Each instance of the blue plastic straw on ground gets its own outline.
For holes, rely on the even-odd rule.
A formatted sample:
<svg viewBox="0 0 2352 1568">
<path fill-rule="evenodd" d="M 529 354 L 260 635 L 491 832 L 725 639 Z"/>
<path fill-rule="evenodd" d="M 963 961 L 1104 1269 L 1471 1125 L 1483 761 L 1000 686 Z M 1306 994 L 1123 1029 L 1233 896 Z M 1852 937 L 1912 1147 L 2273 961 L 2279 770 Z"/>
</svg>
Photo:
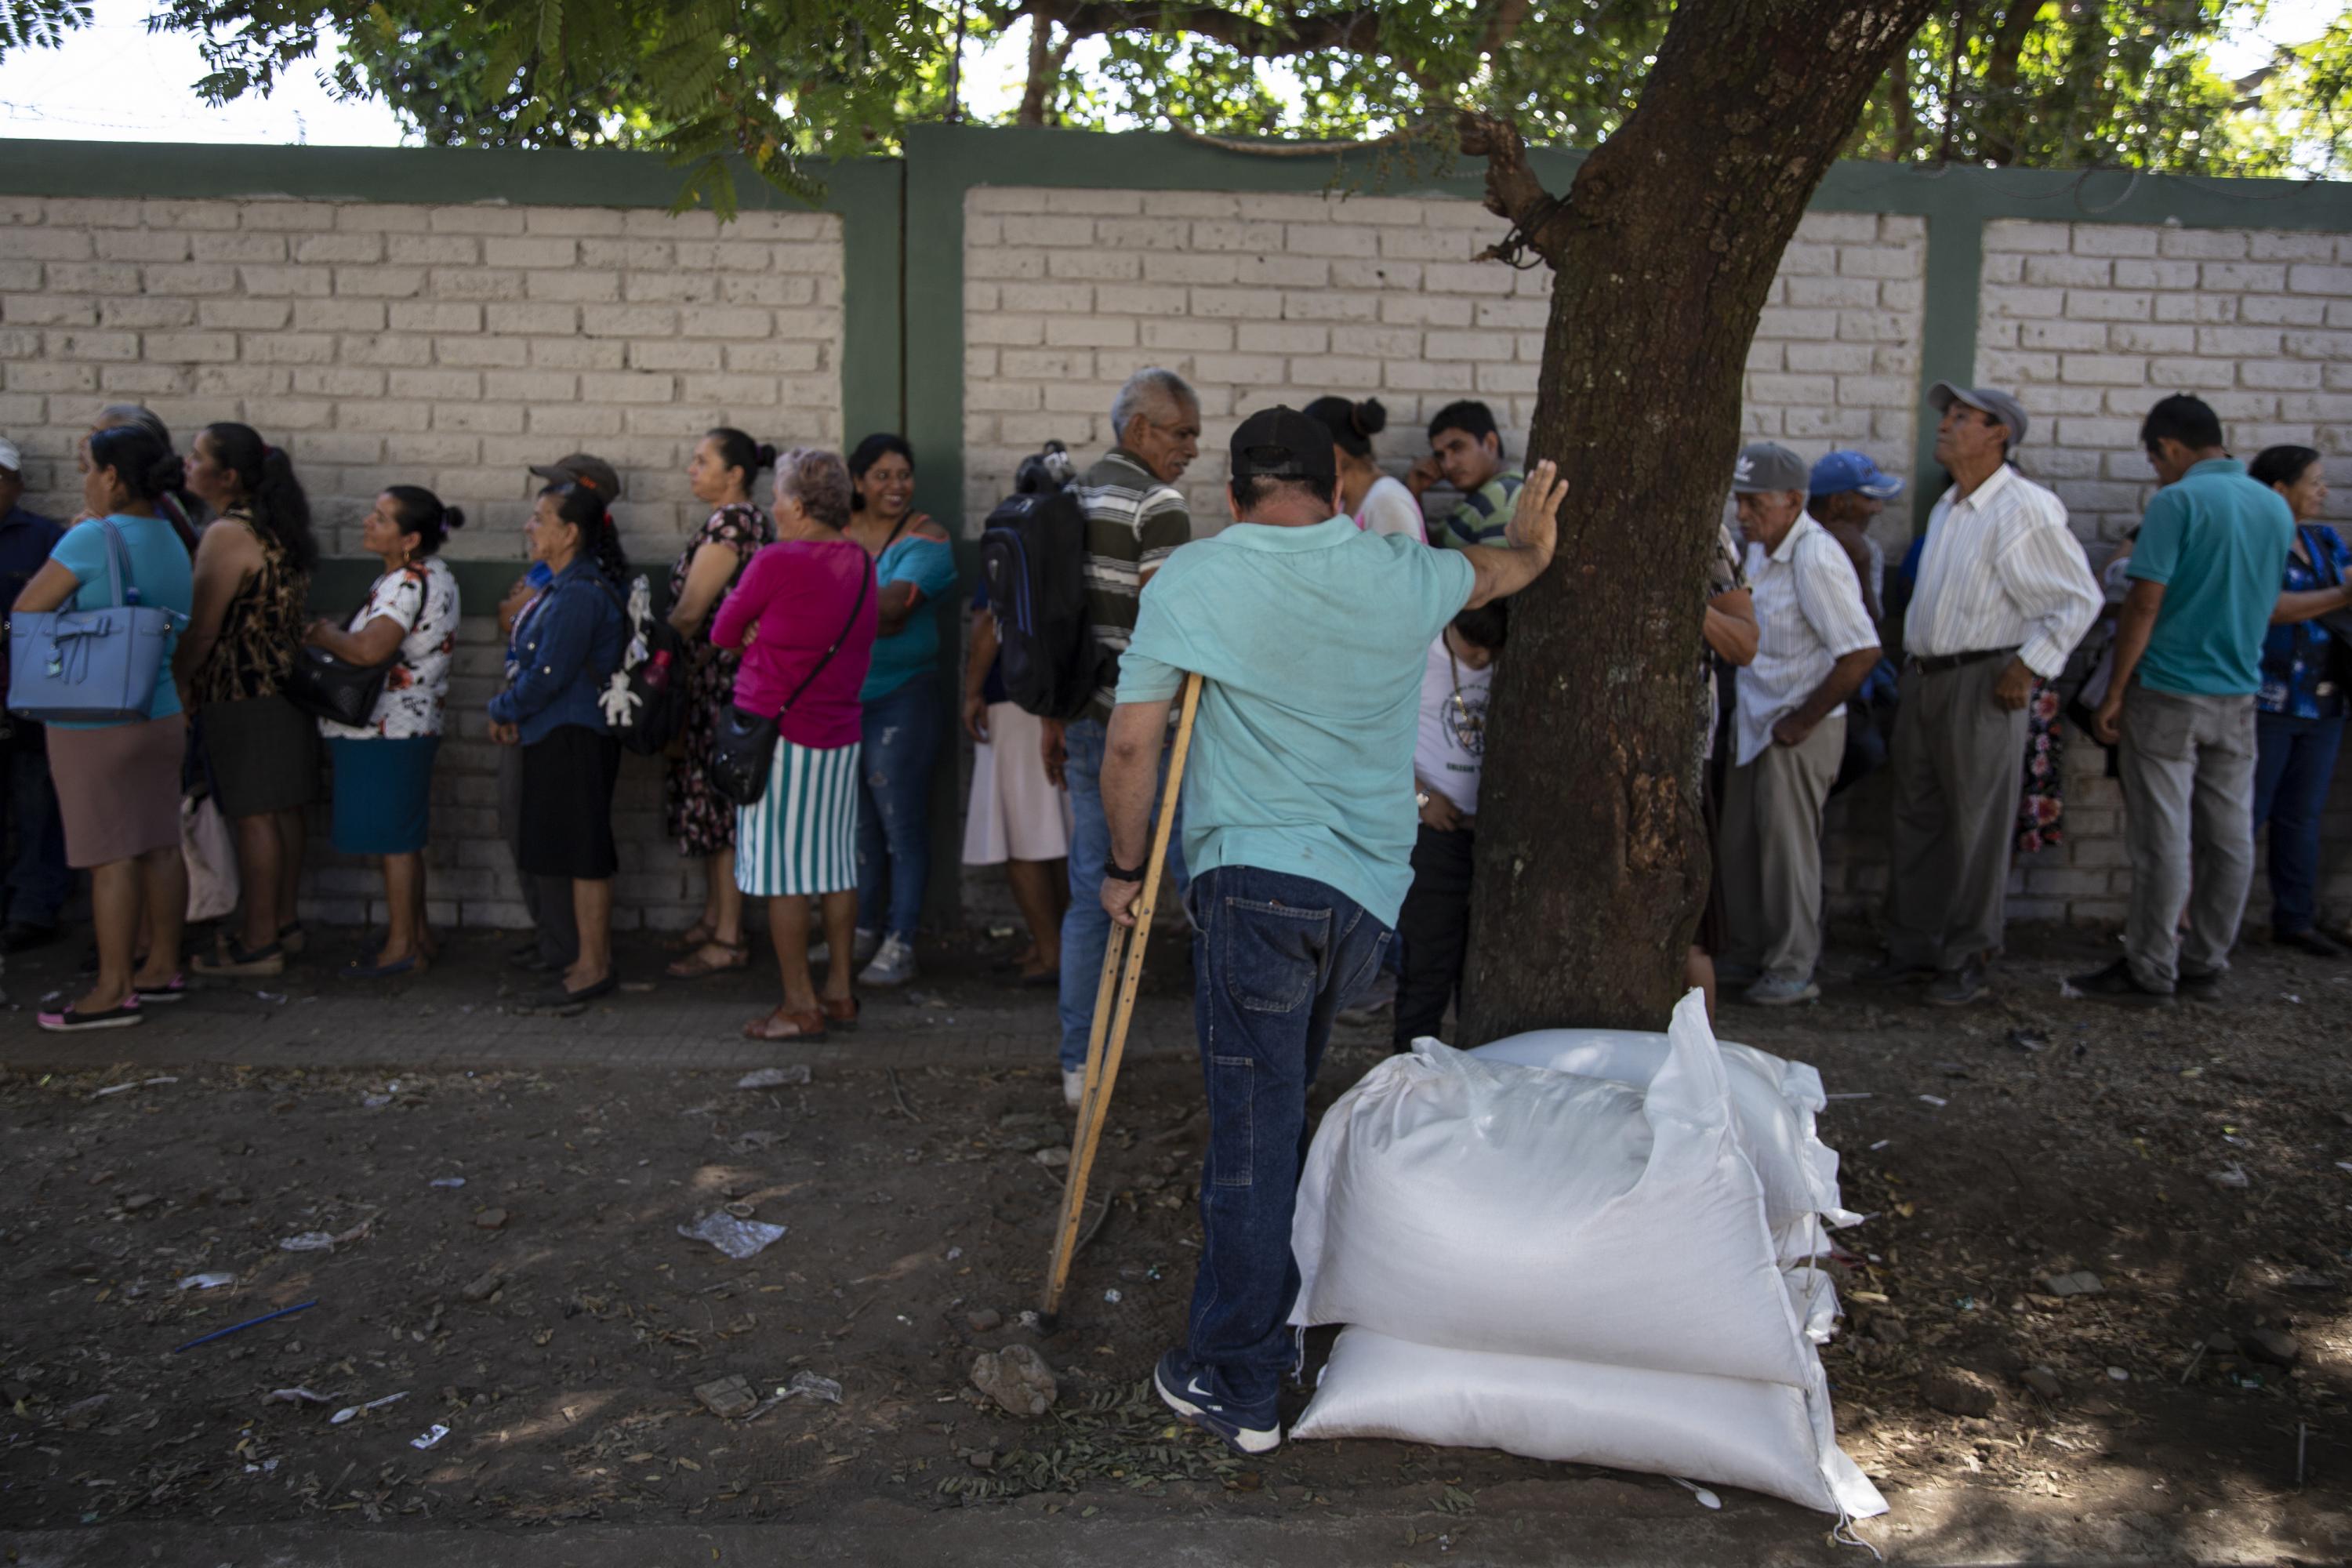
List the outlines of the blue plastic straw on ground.
<svg viewBox="0 0 2352 1568">
<path fill-rule="evenodd" d="M 190 1341 L 175 1348 L 172 1353 L 175 1354 L 265 1323 L 305 1310 L 319 1304 L 316 1299 L 236 1324 Z"/>
</svg>

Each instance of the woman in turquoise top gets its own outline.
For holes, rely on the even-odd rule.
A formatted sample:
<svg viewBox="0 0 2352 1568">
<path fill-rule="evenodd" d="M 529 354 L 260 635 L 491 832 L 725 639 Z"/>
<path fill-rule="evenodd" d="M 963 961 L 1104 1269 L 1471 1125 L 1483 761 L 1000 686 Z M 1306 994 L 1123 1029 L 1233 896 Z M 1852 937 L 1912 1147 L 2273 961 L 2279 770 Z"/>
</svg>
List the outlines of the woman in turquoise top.
<svg viewBox="0 0 2352 1568">
<path fill-rule="evenodd" d="M 144 718 L 98 723 L 51 721 L 46 738 L 71 866 L 90 869 L 99 970 L 91 988 L 68 1005 L 37 1015 L 40 1026 L 56 1032 L 109 1028 L 141 1023 L 142 1003 L 178 1001 L 186 988 L 177 969 L 187 892 L 179 833 L 180 775 L 187 730 L 177 692 L 168 670 L 168 651 Z M 83 499 L 89 516 L 69 530 L 14 603 L 16 615 L 115 605 L 108 531 L 120 537 L 126 558 L 122 583 L 143 606 L 176 611 L 184 622 L 194 603 L 189 553 L 156 503 L 181 481 L 181 463 L 165 443 L 138 426 L 95 431 L 83 451 Z M 133 963 L 144 903 L 150 944 L 144 963 Z"/>
<path fill-rule="evenodd" d="M 848 460 L 855 490 L 848 535 L 875 555 L 880 625 L 869 674 L 861 690 L 863 740 L 858 832 L 859 909 L 854 958 L 867 963 L 858 978 L 869 986 L 903 984 L 916 977 L 913 945 L 928 881 L 929 784 L 943 725 L 937 668 L 940 650 L 938 619 L 929 603 L 951 589 L 958 579 L 948 533 L 929 517 L 910 512 L 914 475 L 911 447 L 898 435 L 875 434 L 861 442 Z"/>
</svg>

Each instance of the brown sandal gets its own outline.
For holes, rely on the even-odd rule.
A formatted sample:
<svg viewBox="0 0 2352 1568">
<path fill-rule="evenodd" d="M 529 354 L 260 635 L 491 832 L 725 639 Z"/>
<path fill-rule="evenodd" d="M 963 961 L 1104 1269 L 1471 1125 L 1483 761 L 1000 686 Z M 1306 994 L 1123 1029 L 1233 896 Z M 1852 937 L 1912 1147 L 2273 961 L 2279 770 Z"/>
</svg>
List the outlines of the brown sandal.
<svg viewBox="0 0 2352 1568">
<path fill-rule="evenodd" d="M 859 1004 L 856 996 L 837 1000 L 827 997 L 819 997 L 824 1019 L 831 1027 L 845 1032 L 855 1032 L 857 1028 Z"/>
<path fill-rule="evenodd" d="M 665 972 L 668 977 L 677 980 L 696 980 L 718 973 L 745 969 L 751 957 L 749 942 L 730 944 L 713 939 L 700 944 L 686 957 L 667 965 Z M 726 955 L 725 961 L 713 961 L 705 955 L 713 949 Z"/>
<path fill-rule="evenodd" d="M 742 1029 L 743 1037 L 751 1040 L 822 1042 L 826 1038 L 826 1016 L 822 1010 L 797 1014 L 781 1006 L 768 1015 L 746 1023 Z"/>
<path fill-rule="evenodd" d="M 664 941 L 663 945 L 667 951 L 690 952 L 703 946 L 712 944 L 715 938 L 715 931 L 705 921 L 698 920 L 684 931 Z"/>
</svg>

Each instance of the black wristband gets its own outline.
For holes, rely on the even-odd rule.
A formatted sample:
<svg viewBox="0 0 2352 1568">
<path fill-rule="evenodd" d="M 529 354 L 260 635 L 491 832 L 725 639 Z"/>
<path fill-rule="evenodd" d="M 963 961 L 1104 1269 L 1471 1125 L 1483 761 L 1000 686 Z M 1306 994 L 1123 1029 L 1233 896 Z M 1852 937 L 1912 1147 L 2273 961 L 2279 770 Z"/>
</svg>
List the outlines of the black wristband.
<svg viewBox="0 0 2352 1568">
<path fill-rule="evenodd" d="M 1120 868 L 1114 863 L 1106 867 L 1105 879 L 1139 884 L 1144 881 L 1146 873 L 1144 868 L 1139 868 L 1131 869 Z"/>
</svg>

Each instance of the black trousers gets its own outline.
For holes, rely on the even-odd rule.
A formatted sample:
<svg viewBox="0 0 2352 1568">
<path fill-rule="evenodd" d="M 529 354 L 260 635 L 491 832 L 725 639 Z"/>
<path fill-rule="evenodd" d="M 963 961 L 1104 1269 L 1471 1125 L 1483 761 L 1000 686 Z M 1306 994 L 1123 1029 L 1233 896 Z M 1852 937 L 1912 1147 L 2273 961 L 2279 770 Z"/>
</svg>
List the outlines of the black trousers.
<svg viewBox="0 0 2352 1568">
<path fill-rule="evenodd" d="M 1468 830 L 1444 832 L 1420 825 L 1412 860 L 1413 879 L 1396 924 L 1402 950 L 1393 1044 L 1402 1051 L 1418 1037 L 1437 1036 L 1448 1006 L 1459 993 L 1465 953 L 1475 832 Z"/>
</svg>

